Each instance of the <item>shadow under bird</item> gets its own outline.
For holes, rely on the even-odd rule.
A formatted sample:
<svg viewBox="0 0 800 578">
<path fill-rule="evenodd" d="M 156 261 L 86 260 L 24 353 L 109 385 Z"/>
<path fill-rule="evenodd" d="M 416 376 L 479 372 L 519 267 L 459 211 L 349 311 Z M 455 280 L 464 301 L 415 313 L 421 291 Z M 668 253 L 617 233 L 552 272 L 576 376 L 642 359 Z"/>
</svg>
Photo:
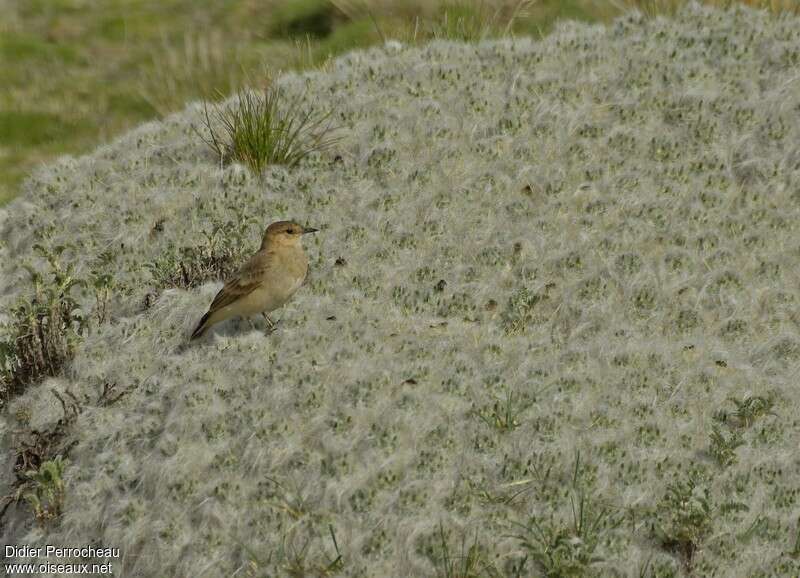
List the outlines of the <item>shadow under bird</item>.
<svg viewBox="0 0 800 578">
<path fill-rule="evenodd" d="M 229 279 L 215 297 L 208 310 L 199 322 L 192 334 L 191 339 L 199 338 L 213 325 L 236 316 L 246 318 L 260 313 L 273 330 L 274 324 L 267 314 L 284 305 L 300 287 L 305 279 L 308 267 L 308 259 L 303 249 L 301 239 L 304 234 L 316 232 L 316 228 L 306 227 L 291 221 L 279 221 L 271 224 L 265 231 L 259 251 L 235 274 Z"/>
</svg>

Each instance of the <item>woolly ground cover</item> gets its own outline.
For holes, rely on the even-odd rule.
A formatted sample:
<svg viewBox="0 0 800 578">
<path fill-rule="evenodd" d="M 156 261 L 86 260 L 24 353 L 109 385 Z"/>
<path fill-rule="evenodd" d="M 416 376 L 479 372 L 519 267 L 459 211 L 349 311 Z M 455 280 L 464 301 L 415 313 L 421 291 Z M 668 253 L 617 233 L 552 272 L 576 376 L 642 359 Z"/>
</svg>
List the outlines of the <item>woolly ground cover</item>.
<svg viewBox="0 0 800 578">
<path fill-rule="evenodd" d="M 113 405 L 85 403 L 73 427 L 63 516 L 57 524 L 37 527 L 24 504 L 8 510 L 3 531 L 5 543 L 114 546 L 122 549 L 116 576 L 276 576 L 329 567 L 344 576 L 431 576 L 448 572 L 447 558 L 472 552 L 482 566 L 472 574 L 626 576 L 788 576 L 797 574 L 798 464 L 798 305 L 796 221 L 800 207 L 800 21 L 741 9 L 725 12 L 691 6 L 673 20 L 626 17 L 608 27 L 567 24 L 539 43 L 521 39 L 469 45 L 441 42 L 416 50 L 395 44 L 338 58 L 329 71 L 282 77 L 281 86 L 321 108 L 334 107 L 344 135 L 335 149 L 307 160 L 295 169 L 270 168 L 260 181 L 239 166 L 220 167 L 194 130 L 203 115 L 197 104 L 163 122 L 147 124 L 89 156 L 61 161 L 38 172 L 2 217 L 1 310 L 31 290 L 25 262 L 45 270 L 32 245 L 67 246 L 60 259 L 76 264 L 76 275 L 110 272 L 117 286 L 108 317 L 83 341 L 63 375 L 31 387 L 8 405 L 2 424 L 4 484 L 11 484 L 16 430 L 46 427 L 62 415 L 52 389 L 93 401 L 106 383 L 129 391 Z M 211 336 L 187 347 L 185 339 L 221 284 L 155 290 L 158 268 L 213 234 L 241 236 L 249 253 L 268 222 L 289 217 L 323 229 L 309 240 L 310 278 L 280 314 L 280 330 L 268 336 L 234 320 L 217 328 Z"/>
</svg>

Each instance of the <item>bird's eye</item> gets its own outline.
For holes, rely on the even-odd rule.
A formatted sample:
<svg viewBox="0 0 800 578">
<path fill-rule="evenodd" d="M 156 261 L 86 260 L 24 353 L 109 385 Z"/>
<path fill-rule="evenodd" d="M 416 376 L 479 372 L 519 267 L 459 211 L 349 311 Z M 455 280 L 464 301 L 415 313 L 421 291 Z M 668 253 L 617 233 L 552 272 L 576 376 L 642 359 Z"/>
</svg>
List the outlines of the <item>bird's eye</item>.
<svg viewBox="0 0 800 578">
<path fill-rule="evenodd" d="M 290 234 L 294 234 L 294 232 L 295 232 L 293 228 L 290 228 L 286 231 Z"/>
</svg>

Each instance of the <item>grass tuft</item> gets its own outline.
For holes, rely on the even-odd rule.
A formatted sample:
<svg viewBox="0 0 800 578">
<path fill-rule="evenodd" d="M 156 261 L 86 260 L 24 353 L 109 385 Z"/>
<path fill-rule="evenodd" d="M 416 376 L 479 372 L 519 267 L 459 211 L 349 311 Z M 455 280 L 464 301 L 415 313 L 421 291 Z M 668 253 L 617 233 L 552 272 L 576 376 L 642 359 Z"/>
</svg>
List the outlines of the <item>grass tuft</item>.
<svg viewBox="0 0 800 578">
<path fill-rule="evenodd" d="M 236 103 L 220 107 L 211 113 L 206 105 L 204 123 L 209 136 L 201 136 L 217 155 L 222 163 L 239 162 L 249 167 L 254 173 L 259 174 L 269 165 L 277 164 L 291 167 L 295 166 L 312 153 L 326 151 L 340 140 L 332 134 L 336 129 L 331 122 L 332 111 L 320 112 L 303 107 L 303 98 L 288 96 L 279 88 L 273 86 L 261 92 L 246 91 L 241 93 Z"/>
<path fill-rule="evenodd" d="M 327 578 L 339 575 L 345 570 L 345 562 L 338 543 L 333 525 L 328 524 L 328 529 L 335 555 L 331 556 L 312 550 L 310 540 L 306 539 L 299 547 L 287 540 L 287 536 L 283 537 L 280 547 L 273 551 L 265 558 L 248 545 L 242 545 L 249 559 L 245 575 L 253 578 L 269 575 L 287 576 L 291 578 L 304 578 L 308 577 Z M 276 573 L 268 572 L 271 568 Z"/>
<path fill-rule="evenodd" d="M 471 544 L 467 545 L 466 535 L 461 537 L 460 552 L 456 554 L 452 552 L 448 544 L 447 534 L 442 523 L 439 523 L 438 543 L 433 549 L 431 556 L 435 564 L 437 578 L 482 578 L 487 577 L 491 578 L 500 575 L 497 570 L 487 559 L 486 548 L 478 542 L 477 531 Z"/>
<path fill-rule="evenodd" d="M 489 427 L 501 433 L 505 433 L 513 431 L 521 425 L 521 414 L 534 402 L 525 398 L 521 399 L 519 395 L 515 395 L 513 391 L 506 392 L 505 400 L 497 398 L 492 404 L 474 408 L 475 415 Z"/>
<path fill-rule="evenodd" d="M 591 575 L 590 568 L 603 560 L 598 548 L 604 543 L 606 534 L 619 525 L 620 519 L 611 509 L 603 505 L 589 490 L 584 468 L 579 452 L 575 459 L 571 487 L 568 493 L 570 505 L 568 516 L 561 516 L 552 511 L 549 516 L 532 515 L 526 524 L 515 524 L 523 531 L 514 536 L 528 553 L 531 559 L 545 576 L 556 578 L 564 578 Z"/>
</svg>

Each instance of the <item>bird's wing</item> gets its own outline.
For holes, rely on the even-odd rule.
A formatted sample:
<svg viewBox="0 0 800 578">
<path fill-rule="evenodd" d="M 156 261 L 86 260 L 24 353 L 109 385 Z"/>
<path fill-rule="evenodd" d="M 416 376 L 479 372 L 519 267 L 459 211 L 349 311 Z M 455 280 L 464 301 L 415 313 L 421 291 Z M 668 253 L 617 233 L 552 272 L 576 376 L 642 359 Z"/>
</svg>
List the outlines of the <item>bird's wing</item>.
<svg viewBox="0 0 800 578">
<path fill-rule="evenodd" d="M 215 297 L 209 308 L 209 314 L 233 303 L 251 293 L 261 286 L 270 267 L 270 261 L 264 253 L 260 252 L 254 255 L 234 276 L 229 279 Z"/>
</svg>

